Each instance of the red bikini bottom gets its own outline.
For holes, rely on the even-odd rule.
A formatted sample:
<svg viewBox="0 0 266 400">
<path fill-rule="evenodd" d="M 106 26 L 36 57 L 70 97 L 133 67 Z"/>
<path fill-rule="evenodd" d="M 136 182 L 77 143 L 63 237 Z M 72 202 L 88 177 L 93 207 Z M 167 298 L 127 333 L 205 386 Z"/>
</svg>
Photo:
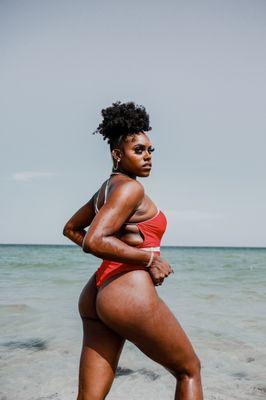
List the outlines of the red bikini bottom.
<svg viewBox="0 0 266 400">
<path fill-rule="evenodd" d="M 134 265 L 108 260 L 103 260 L 103 261 L 99 267 L 96 272 L 96 287 L 99 288 L 105 281 L 111 277 L 116 275 L 122 272 L 127 272 L 135 270 L 146 270 L 146 266 L 140 266 Z M 159 255 L 160 255 L 160 251 L 155 251 L 153 252 Z"/>
</svg>

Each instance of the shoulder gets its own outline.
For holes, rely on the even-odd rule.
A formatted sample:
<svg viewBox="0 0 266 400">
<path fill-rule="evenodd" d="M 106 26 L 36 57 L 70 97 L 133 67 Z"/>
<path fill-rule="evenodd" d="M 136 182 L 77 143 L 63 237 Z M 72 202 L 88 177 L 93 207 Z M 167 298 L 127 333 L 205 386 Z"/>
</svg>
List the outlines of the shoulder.
<svg viewBox="0 0 266 400">
<path fill-rule="evenodd" d="M 145 196 L 144 189 L 143 185 L 139 182 L 133 179 L 124 179 L 124 178 L 114 182 L 110 188 L 106 203 L 112 207 L 118 209 L 116 208 L 124 207 L 135 208 L 139 206 L 143 200 L 144 196 Z"/>
<path fill-rule="evenodd" d="M 133 196 L 139 197 L 143 197 L 145 192 L 144 189 L 143 185 L 139 182 L 133 179 L 129 179 L 131 180 L 124 180 L 120 181 L 115 184 L 113 189 L 117 194 L 122 195 L 126 197 Z"/>
</svg>

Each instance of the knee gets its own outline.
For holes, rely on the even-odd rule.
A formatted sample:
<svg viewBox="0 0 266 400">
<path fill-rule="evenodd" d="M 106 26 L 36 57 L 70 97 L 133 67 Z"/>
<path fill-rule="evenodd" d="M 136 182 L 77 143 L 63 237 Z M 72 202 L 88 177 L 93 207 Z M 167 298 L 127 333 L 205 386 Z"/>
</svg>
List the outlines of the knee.
<svg viewBox="0 0 266 400">
<path fill-rule="evenodd" d="M 110 389 L 111 388 L 96 388 L 98 387 L 94 385 L 93 387 L 89 388 L 82 388 L 80 384 L 79 386 L 79 390 L 77 400 L 105 400 L 108 393 L 109 393 Z"/>
<path fill-rule="evenodd" d="M 201 369 L 201 362 L 199 358 L 195 355 L 194 365 L 193 367 L 194 373 L 198 375 L 199 373 L 200 375 Z"/>
<path fill-rule="evenodd" d="M 176 371 L 175 372 L 175 377 L 179 379 L 192 378 L 198 377 L 200 376 L 201 368 L 201 363 L 197 355 L 195 355 L 187 361 L 184 365 L 178 367 Z"/>
<path fill-rule="evenodd" d="M 87 392 L 88 393 L 79 394 L 77 398 L 77 400 L 102 400 L 106 399 L 106 397 L 108 393 L 106 395 L 98 394 Z"/>
</svg>

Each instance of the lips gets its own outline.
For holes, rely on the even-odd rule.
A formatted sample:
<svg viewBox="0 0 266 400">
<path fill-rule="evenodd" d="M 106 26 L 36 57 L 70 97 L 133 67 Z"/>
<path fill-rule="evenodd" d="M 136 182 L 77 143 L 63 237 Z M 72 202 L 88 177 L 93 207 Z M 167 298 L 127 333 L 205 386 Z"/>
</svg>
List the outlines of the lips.
<svg viewBox="0 0 266 400">
<path fill-rule="evenodd" d="M 148 163 L 149 164 L 145 164 L 144 163 L 143 168 L 151 168 L 152 166 L 152 165 Z"/>
</svg>

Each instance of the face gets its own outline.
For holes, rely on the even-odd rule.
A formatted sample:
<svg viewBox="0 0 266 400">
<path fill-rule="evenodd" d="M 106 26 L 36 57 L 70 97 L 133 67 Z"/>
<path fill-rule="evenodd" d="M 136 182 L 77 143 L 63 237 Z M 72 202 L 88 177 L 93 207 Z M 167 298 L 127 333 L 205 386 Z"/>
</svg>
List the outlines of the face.
<svg viewBox="0 0 266 400">
<path fill-rule="evenodd" d="M 133 135 L 128 135 L 122 143 L 120 150 L 116 157 L 120 160 L 119 164 L 118 171 L 124 172 L 130 175 L 142 177 L 146 177 L 150 175 L 152 164 L 152 153 L 154 149 L 148 136 L 144 132 L 140 132 Z"/>
</svg>

